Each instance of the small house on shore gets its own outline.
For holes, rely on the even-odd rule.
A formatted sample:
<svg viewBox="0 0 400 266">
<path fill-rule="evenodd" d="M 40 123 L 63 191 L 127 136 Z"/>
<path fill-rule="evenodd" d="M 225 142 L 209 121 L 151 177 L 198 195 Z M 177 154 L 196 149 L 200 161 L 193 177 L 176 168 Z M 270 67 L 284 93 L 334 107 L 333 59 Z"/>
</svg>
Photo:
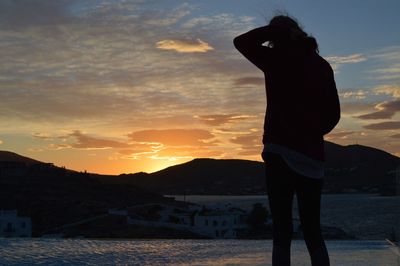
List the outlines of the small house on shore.
<svg viewBox="0 0 400 266">
<path fill-rule="evenodd" d="M 194 226 L 200 230 L 198 231 L 205 232 L 209 236 L 215 238 L 237 238 L 237 234 L 239 230 L 242 230 L 247 227 L 246 223 L 244 218 L 247 217 L 247 213 L 245 211 L 238 208 L 230 208 L 228 209 L 214 209 L 210 210 L 204 209 L 196 213 L 194 217 Z"/>
<path fill-rule="evenodd" d="M 31 237 L 32 233 L 32 226 L 30 217 L 19 217 L 17 211 L 18 210 L 0 210 L 0 237 Z"/>
</svg>

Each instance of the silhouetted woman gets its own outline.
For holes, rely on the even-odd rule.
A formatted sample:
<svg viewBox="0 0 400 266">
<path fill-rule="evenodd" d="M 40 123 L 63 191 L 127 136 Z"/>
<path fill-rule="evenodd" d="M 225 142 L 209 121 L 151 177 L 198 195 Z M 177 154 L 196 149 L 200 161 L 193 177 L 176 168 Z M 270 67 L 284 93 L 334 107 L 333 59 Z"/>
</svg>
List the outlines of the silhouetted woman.
<svg viewBox="0 0 400 266">
<path fill-rule="evenodd" d="M 264 146 L 262 157 L 266 164 L 266 180 L 269 203 L 273 220 L 273 243 L 272 262 L 274 266 L 290 265 L 290 248 L 293 231 L 292 216 L 292 205 L 294 193 L 296 193 L 302 230 L 313 266 L 322 265 L 329 265 L 329 256 L 321 233 L 320 222 L 320 204 L 324 170 L 324 141 L 323 136 L 331 131 L 340 120 L 340 106 L 332 68 L 318 53 L 318 46 L 316 40 L 305 33 L 294 19 L 287 16 L 276 16 L 270 21 L 269 25 L 254 29 L 235 38 L 234 45 L 246 58 L 264 72 L 266 84 L 267 108 L 265 117 L 263 142 Z"/>
</svg>

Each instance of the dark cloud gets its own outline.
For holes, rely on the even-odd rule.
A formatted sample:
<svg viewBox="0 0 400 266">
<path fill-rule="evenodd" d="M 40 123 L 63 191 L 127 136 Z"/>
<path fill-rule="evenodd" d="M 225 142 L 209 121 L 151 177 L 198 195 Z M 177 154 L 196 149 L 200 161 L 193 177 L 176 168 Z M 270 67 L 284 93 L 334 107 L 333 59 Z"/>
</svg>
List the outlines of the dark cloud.
<svg viewBox="0 0 400 266">
<path fill-rule="evenodd" d="M 400 100 L 396 100 L 394 101 L 384 102 L 379 104 L 374 107 L 380 111 L 358 116 L 356 117 L 364 120 L 377 119 L 387 119 L 392 117 L 396 114 L 395 113 L 400 111 Z"/>
<path fill-rule="evenodd" d="M 262 138 L 261 136 L 257 135 L 247 135 L 243 136 L 240 136 L 232 138 L 230 140 L 231 143 L 242 145 L 243 147 L 254 148 L 254 146 L 260 146 L 260 145 Z"/>
<path fill-rule="evenodd" d="M 374 104 L 366 102 L 361 102 L 357 101 L 359 102 L 342 102 L 341 105 L 341 111 L 343 114 L 347 114 L 351 115 L 368 112 L 368 111 L 372 111 L 374 108 Z"/>
<path fill-rule="evenodd" d="M 70 147 L 74 148 L 85 149 L 95 149 L 116 148 L 126 148 L 130 146 L 127 143 L 111 140 L 96 138 L 85 135 L 78 130 L 74 131 L 66 136 L 73 137 L 77 140 L 76 141 L 75 143 L 70 144 Z"/>
<path fill-rule="evenodd" d="M 378 130 L 393 130 L 400 129 L 400 121 L 391 121 L 387 122 L 377 123 L 371 124 L 364 126 L 365 129 Z"/>
<path fill-rule="evenodd" d="M 255 156 L 260 155 L 260 154 L 262 150 L 262 136 L 261 136 L 257 134 L 249 134 L 251 135 L 246 135 L 242 136 L 234 137 L 229 140 L 232 143 L 236 144 L 241 145 L 241 151 L 237 153 L 240 156 Z"/>
<path fill-rule="evenodd" d="M 16 29 L 35 26 L 49 26 L 51 27 L 60 24 L 64 24 L 73 20 L 73 14 L 71 9 L 73 5 L 79 2 L 78 0 L 59 0 L 55 1 L 51 0 L 2 0 L 0 3 L 0 27 L 8 29 Z"/>
</svg>

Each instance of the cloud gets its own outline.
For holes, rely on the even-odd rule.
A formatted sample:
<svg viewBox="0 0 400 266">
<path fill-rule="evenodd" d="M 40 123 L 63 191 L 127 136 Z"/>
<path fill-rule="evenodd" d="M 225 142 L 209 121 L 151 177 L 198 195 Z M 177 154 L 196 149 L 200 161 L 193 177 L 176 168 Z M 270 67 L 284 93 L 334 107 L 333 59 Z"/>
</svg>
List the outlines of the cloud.
<svg viewBox="0 0 400 266">
<path fill-rule="evenodd" d="M 28 127 L 46 123 L 54 127 L 78 128 L 92 132 L 100 132 L 109 127 L 118 128 L 125 131 L 134 129 L 151 128 L 153 119 L 165 124 L 164 118 L 190 116 L 208 111 L 214 114 L 223 104 L 225 113 L 236 113 L 246 107 L 249 113 L 261 113 L 264 108 L 264 91 L 254 92 L 231 87 L 233 78 L 244 75 L 250 76 L 253 71 L 250 65 L 236 64 L 244 61 L 234 49 L 231 41 L 234 34 L 244 31 L 252 26 L 254 20 L 248 17 L 238 17 L 232 14 L 217 14 L 198 20 L 194 17 L 184 20 L 193 11 L 193 6 L 186 4 L 161 9 L 151 1 L 95 1 L 83 4 L 79 1 L 0 1 L 1 11 L 7 10 L 9 23 L 1 24 L 2 38 L 0 45 L 0 55 L 3 63 L 0 72 L 0 98 L 4 100 L 0 107 L 0 121 L 8 121 Z M 184 57 L 179 53 L 155 49 L 154 44 L 161 40 L 172 40 L 176 46 L 181 41 L 182 49 L 206 50 L 212 45 L 213 53 L 191 53 Z M 14 27 L 14 16 L 25 20 L 20 26 Z M 28 13 L 31 5 L 34 14 L 38 10 L 38 15 Z M 16 6 L 11 10 L 6 2 Z M 48 17 L 41 22 L 39 16 Z"/>
<path fill-rule="evenodd" d="M 400 134 L 396 134 L 394 135 L 389 136 L 392 138 L 399 139 L 400 139 Z"/>
<path fill-rule="evenodd" d="M 138 143 L 126 141 L 118 141 L 105 138 L 94 137 L 83 133 L 79 130 L 74 130 L 74 131 L 65 135 L 57 137 L 62 140 L 62 143 L 51 143 L 49 146 L 50 149 L 65 149 L 69 148 L 90 150 L 97 149 L 120 149 L 117 153 L 124 155 L 130 154 L 147 153 L 153 153 L 159 149 L 160 149 L 160 145 L 151 144 L 147 143 Z M 73 141 L 70 140 L 73 139 Z"/>
<path fill-rule="evenodd" d="M 125 159 L 135 160 L 140 159 L 144 156 L 153 156 L 158 150 L 149 149 L 149 147 L 146 148 L 148 149 L 143 149 L 137 148 L 139 149 L 133 149 L 121 150 L 117 152 L 118 155 L 122 155 L 121 156 L 120 158 Z"/>
<path fill-rule="evenodd" d="M 380 67 L 369 71 L 370 73 L 374 74 L 373 77 L 374 79 L 392 81 L 400 81 L 400 46 L 391 46 L 393 47 L 388 47 L 382 50 L 371 55 L 371 57 L 378 60 Z"/>
<path fill-rule="evenodd" d="M 378 94 L 381 94 L 390 95 L 394 98 L 400 98 L 400 88 L 399 86 L 391 85 L 381 85 L 377 87 L 373 89 L 373 91 Z"/>
<path fill-rule="evenodd" d="M 219 13 L 219 14 L 208 16 L 201 16 L 192 18 L 182 24 L 182 28 L 191 31 L 195 30 L 199 30 L 205 32 L 219 32 L 219 36 L 227 35 L 231 37 L 235 36 L 248 30 L 254 26 L 254 22 L 255 18 L 248 16 L 238 16 L 233 14 L 225 13 Z"/>
<path fill-rule="evenodd" d="M 327 135 L 325 137 L 326 140 L 344 139 L 349 138 L 347 137 L 355 133 L 355 131 L 339 131 L 341 132 L 336 132 L 330 133 Z"/>
<path fill-rule="evenodd" d="M 156 130 L 145 130 L 133 132 L 127 135 L 131 141 L 143 143 L 159 143 L 168 146 L 211 146 L 215 145 L 215 141 L 211 141 L 215 136 L 207 130 L 197 129 L 174 129 Z"/>
<path fill-rule="evenodd" d="M 362 102 L 359 101 L 355 102 L 345 102 L 341 103 L 341 113 L 345 115 L 349 115 L 353 116 L 358 114 L 362 115 L 361 114 L 366 112 L 370 112 L 374 110 L 374 104 L 366 102 Z"/>
<path fill-rule="evenodd" d="M 262 77 L 243 77 L 234 80 L 234 85 L 236 86 L 240 86 L 253 85 L 260 86 L 265 84 L 264 78 Z"/>
<path fill-rule="evenodd" d="M 396 114 L 395 113 L 400 111 L 400 100 L 396 100 L 396 101 L 383 102 L 376 105 L 375 108 L 379 110 L 379 111 L 371 113 L 358 116 L 357 117 L 357 118 L 366 120 L 371 119 L 387 119 L 392 117 Z"/>
<path fill-rule="evenodd" d="M 253 148 L 256 146 L 260 146 L 261 144 L 262 137 L 258 135 L 248 135 L 246 136 L 241 136 L 235 137 L 230 139 L 230 142 L 241 145 L 246 148 Z"/>
<path fill-rule="evenodd" d="M 172 158 L 170 157 L 177 158 L 204 158 L 217 157 L 223 154 L 223 152 L 221 151 L 212 150 L 206 149 L 199 147 L 194 147 L 190 148 L 184 147 L 185 148 L 177 147 L 167 147 L 167 148 L 160 150 L 156 155 L 157 158 Z"/>
<path fill-rule="evenodd" d="M 243 156 L 260 156 L 261 152 L 262 152 L 262 148 L 258 148 L 260 149 L 250 149 L 238 152 L 238 155 Z"/>
<path fill-rule="evenodd" d="M 370 91 L 369 90 L 359 89 L 349 89 L 345 90 L 341 90 L 339 93 L 339 96 L 344 99 L 354 99 L 358 100 L 365 99 L 370 93 Z"/>
<path fill-rule="evenodd" d="M 354 54 L 346 56 L 329 56 L 325 57 L 326 60 L 333 64 L 349 64 L 362 62 L 368 59 L 363 55 L 359 53 L 360 54 Z"/>
<path fill-rule="evenodd" d="M 228 123 L 232 123 L 252 118 L 257 117 L 255 116 L 248 115 L 230 114 L 225 114 L 221 115 L 207 115 L 195 116 L 195 118 L 199 119 L 199 120 L 208 125 L 215 126 L 219 126 Z"/>
<path fill-rule="evenodd" d="M 263 145 L 262 142 L 262 136 L 258 134 L 249 134 L 247 135 L 234 137 L 229 139 L 230 142 L 241 146 L 239 152 L 236 154 L 239 156 L 259 156 L 261 153 Z"/>
<path fill-rule="evenodd" d="M 39 139 L 48 140 L 52 140 L 52 136 L 48 133 L 34 132 L 33 134 L 32 132 L 32 137 Z"/>
<path fill-rule="evenodd" d="M 183 18 L 190 14 L 191 10 L 193 9 L 189 4 L 185 3 L 184 3 L 170 11 L 170 13 L 166 14 L 165 15 L 165 11 L 161 10 L 153 10 L 150 12 L 146 12 L 144 17 L 143 18 L 145 23 L 146 23 L 153 26 L 170 26 L 175 24 Z"/>
<path fill-rule="evenodd" d="M 350 64 L 359 63 L 367 60 L 367 57 L 364 55 L 360 53 L 356 53 L 358 54 L 353 54 L 345 56 L 334 56 L 336 55 L 328 56 L 324 57 L 331 65 L 334 71 L 337 72 L 340 66 L 344 64 Z"/>
<path fill-rule="evenodd" d="M 121 148 L 128 147 L 130 146 L 126 143 L 112 140 L 97 138 L 91 137 L 82 133 L 81 131 L 77 130 L 76 130 L 66 136 L 70 137 L 74 137 L 76 141 L 76 142 L 69 145 L 73 148 L 84 149 L 100 149 L 117 148 Z"/>
<path fill-rule="evenodd" d="M 4 141 L 0 140 L 0 145 L 4 143 L 2 142 Z"/>
<path fill-rule="evenodd" d="M 375 77 L 376 79 L 383 80 L 387 80 L 400 79 L 400 63 L 397 63 L 392 65 L 391 66 L 373 70 L 372 69 L 371 73 L 375 73 L 380 74 L 376 77 Z"/>
<path fill-rule="evenodd" d="M 163 40 L 156 43 L 156 47 L 159 49 L 166 50 L 173 50 L 177 52 L 184 53 L 204 53 L 215 49 L 207 43 L 199 39 L 196 39 L 198 40 L 194 42 L 177 40 Z"/>
<path fill-rule="evenodd" d="M 41 25 L 41 26 L 52 25 L 58 25 L 72 22 L 73 14 L 69 7 L 79 2 L 78 0 L 61 0 L 53 1 L 49 0 L 45 1 L 41 0 L 5 0 L 0 2 L 0 27 L 10 29 L 10 28 L 17 29 L 24 27 L 29 27 Z"/>
<path fill-rule="evenodd" d="M 378 130 L 393 130 L 400 129 L 400 122 L 398 121 L 387 121 L 389 122 L 384 122 L 371 124 L 367 125 L 364 126 L 365 129 Z"/>
</svg>

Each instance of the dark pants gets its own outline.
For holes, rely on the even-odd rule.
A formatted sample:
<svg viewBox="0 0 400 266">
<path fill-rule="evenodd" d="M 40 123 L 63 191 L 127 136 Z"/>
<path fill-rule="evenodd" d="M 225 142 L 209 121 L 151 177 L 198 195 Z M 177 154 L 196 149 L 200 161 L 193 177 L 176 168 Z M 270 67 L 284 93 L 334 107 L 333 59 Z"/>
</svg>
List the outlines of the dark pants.
<svg viewBox="0 0 400 266">
<path fill-rule="evenodd" d="M 320 222 L 320 211 L 321 191 L 323 183 L 323 179 L 315 179 L 303 176 L 291 170 L 281 156 L 273 153 L 263 153 L 262 156 L 265 162 L 266 170 L 266 182 L 270 208 L 273 221 L 273 243 L 272 266 L 283 266 L 290 265 L 290 249 L 293 231 L 292 214 L 292 205 L 294 193 L 296 194 L 302 230 L 308 251 L 311 257 L 312 266 L 320 266 L 330 265 L 328 253 L 321 233 Z"/>
</svg>

